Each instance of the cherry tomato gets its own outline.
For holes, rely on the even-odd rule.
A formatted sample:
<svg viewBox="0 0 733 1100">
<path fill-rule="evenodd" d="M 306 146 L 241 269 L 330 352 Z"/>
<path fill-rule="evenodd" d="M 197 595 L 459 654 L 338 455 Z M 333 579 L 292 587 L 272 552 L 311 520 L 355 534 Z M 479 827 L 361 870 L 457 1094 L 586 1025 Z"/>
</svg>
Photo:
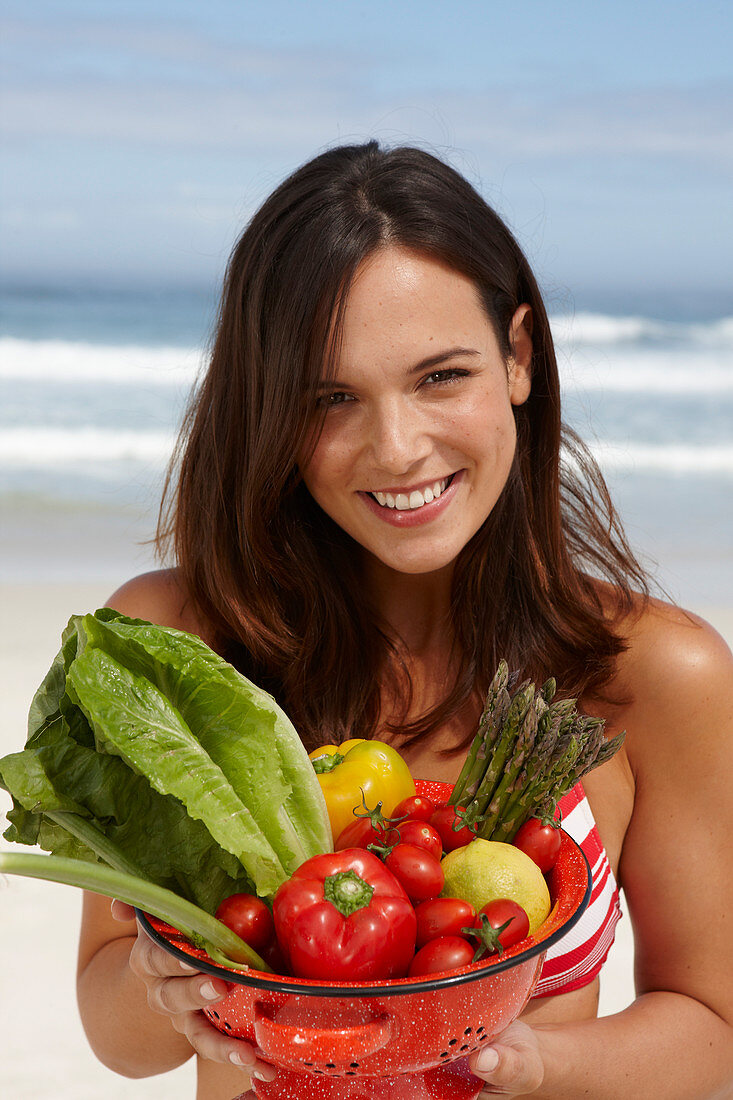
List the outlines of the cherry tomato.
<svg viewBox="0 0 733 1100">
<path fill-rule="evenodd" d="M 334 850 L 338 851 L 356 847 L 366 849 L 370 843 L 382 846 L 390 846 L 399 842 L 399 837 L 395 829 L 388 829 L 384 834 L 375 828 L 368 816 L 356 818 L 342 830 L 334 844 Z"/>
<path fill-rule="evenodd" d="M 447 853 L 457 848 L 465 846 L 475 839 L 475 834 L 466 826 L 461 826 L 455 810 L 464 808 L 444 803 L 438 805 L 429 819 L 429 823 L 435 828 L 441 837 L 444 851 Z M 454 823 L 458 825 L 457 829 L 453 828 Z"/>
<path fill-rule="evenodd" d="M 274 939 L 274 926 L 272 914 L 267 905 L 258 897 L 244 893 L 230 895 L 222 901 L 216 911 L 215 916 L 257 952 L 259 953 Z"/>
<path fill-rule="evenodd" d="M 442 854 L 442 840 L 437 830 L 425 821 L 409 820 L 397 825 L 395 830 L 399 835 L 399 841 L 404 844 L 413 844 L 428 851 L 436 860 L 440 861 Z"/>
<path fill-rule="evenodd" d="M 472 926 L 476 918 L 476 912 L 473 906 L 459 898 L 439 897 L 422 902 L 416 906 L 417 929 L 416 944 L 418 948 L 435 938 L 447 936 L 460 936 L 462 928 Z"/>
<path fill-rule="evenodd" d="M 536 818 L 529 818 L 520 828 L 517 832 L 512 843 L 532 859 L 543 873 L 549 872 L 556 863 L 561 847 L 561 836 L 559 828 L 549 824 L 544 824 Z"/>
<path fill-rule="evenodd" d="M 280 975 L 290 975 L 287 961 L 276 937 L 259 951 L 264 960 L 271 968 L 274 973 Z"/>
<path fill-rule="evenodd" d="M 416 952 L 408 970 L 408 977 L 416 977 L 428 974 L 460 968 L 472 962 L 475 951 L 475 947 L 464 938 L 459 936 L 447 935 L 431 940 Z"/>
<path fill-rule="evenodd" d="M 400 843 L 394 847 L 384 860 L 385 865 L 398 881 L 413 904 L 437 897 L 444 885 L 444 873 L 440 862 L 428 853 L 425 849 L 413 844 Z"/>
<path fill-rule="evenodd" d="M 508 899 L 495 899 L 487 904 L 479 911 L 472 925 L 478 928 L 482 926 L 482 915 L 485 914 L 489 925 L 495 932 L 508 922 L 508 926 L 497 934 L 496 939 L 503 949 L 508 949 L 526 938 L 529 933 L 529 919 L 524 909 L 515 901 Z"/>
<path fill-rule="evenodd" d="M 416 795 L 405 798 L 397 804 L 392 812 L 392 817 L 406 817 L 410 820 L 423 821 L 428 821 L 435 808 L 435 803 L 430 799 L 423 795 Z"/>
</svg>

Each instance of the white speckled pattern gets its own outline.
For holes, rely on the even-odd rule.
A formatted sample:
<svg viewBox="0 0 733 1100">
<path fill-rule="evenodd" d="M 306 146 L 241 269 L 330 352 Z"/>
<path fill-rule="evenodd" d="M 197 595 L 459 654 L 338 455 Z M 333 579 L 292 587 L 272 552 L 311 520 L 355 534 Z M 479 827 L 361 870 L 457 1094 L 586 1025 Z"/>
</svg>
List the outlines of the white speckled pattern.
<svg viewBox="0 0 733 1100">
<path fill-rule="evenodd" d="M 252 1082 L 260 1100 L 475 1100 L 482 1083 L 467 1069 L 466 1056 L 504 1028 L 520 1014 L 538 980 L 545 955 L 537 945 L 558 932 L 587 905 L 588 865 L 579 847 L 564 833 L 561 856 L 548 882 L 555 906 L 538 934 L 504 953 L 499 964 L 507 968 L 497 970 L 496 959 L 448 973 L 452 976 L 477 973 L 477 979 L 450 985 L 449 974 L 427 978 L 429 988 L 413 992 L 414 980 L 347 984 L 309 981 L 271 975 L 236 973 L 217 967 L 218 975 L 230 979 L 230 993 L 224 1001 L 205 1010 L 211 1022 L 226 1034 L 255 1043 L 259 1057 L 281 1069 L 273 1082 Z M 151 918 L 152 926 L 166 937 L 168 948 L 205 960 L 206 956 Z M 444 801 L 452 790 L 448 784 L 417 782 L 418 792 Z M 298 990 L 258 988 L 253 982 L 262 979 Z M 324 986 L 337 995 L 323 995 Z M 359 993 L 366 986 L 372 993 Z"/>
</svg>

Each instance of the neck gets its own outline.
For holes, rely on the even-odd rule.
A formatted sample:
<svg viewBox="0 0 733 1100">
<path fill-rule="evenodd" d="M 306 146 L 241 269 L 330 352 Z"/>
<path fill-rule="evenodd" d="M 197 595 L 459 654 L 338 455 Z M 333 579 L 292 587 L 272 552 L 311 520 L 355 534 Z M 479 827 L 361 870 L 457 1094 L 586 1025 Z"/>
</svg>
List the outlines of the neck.
<svg viewBox="0 0 733 1100">
<path fill-rule="evenodd" d="M 408 574 L 395 572 L 373 558 L 366 562 L 365 582 L 388 636 L 404 650 L 406 658 L 425 658 L 432 654 L 444 654 L 451 648 L 452 632 L 450 624 L 450 604 L 452 565 L 442 570 L 426 574 Z"/>
</svg>

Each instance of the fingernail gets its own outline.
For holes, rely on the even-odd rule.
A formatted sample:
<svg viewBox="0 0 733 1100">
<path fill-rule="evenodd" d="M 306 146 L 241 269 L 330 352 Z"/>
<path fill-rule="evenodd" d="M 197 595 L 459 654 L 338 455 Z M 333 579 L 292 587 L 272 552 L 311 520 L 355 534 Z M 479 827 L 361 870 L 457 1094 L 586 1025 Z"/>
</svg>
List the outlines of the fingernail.
<svg viewBox="0 0 733 1100">
<path fill-rule="evenodd" d="M 188 973 L 196 973 L 196 968 L 184 962 L 179 960 L 180 969 Z"/>
<path fill-rule="evenodd" d="M 484 1072 L 489 1072 L 495 1069 L 499 1062 L 499 1055 L 496 1049 L 491 1047 L 486 1047 L 481 1050 L 478 1056 L 476 1064 L 477 1068 Z"/>
<path fill-rule="evenodd" d="M 243 1067 L 245 1066 L 249 1067 L 253 1063 L 250 1061 L 246 1061 L 238 1051 L 234 1050 L 229 1052 L 229 1060 L 235 1065 Z"/>
<path fill-rule="evenodd" d="M 277 1074 L 274 1068 L 266 1072 L 262 1070 L 258 1069 L 253 1070 L 251 1076 L 262 1082 L 272 1081 Z"/>
<path fill-rule="evenodd" d="M 200 990 L 201 995 L 207 1000 L 212 1000 L 219 999 L 220 995 L 211 981 L 207 981 L 201 985 Z"/>
</svg>

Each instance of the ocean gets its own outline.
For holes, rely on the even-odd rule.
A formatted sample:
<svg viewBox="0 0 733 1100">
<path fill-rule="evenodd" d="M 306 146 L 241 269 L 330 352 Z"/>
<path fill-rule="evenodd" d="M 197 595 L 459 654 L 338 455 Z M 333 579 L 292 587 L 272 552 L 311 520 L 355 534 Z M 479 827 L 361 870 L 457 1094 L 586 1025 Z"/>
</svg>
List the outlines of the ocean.
<svg viewBox="0 0 733 1100">
<path fill-rule="evenodd" d="M 7 581 L 118 580 L 155 565 L 151 544 L 162 479 L 188 393 L 203 367 L 216 309 L 214 292 L 178 289 L 139 291 L 90 288 L 5 290 L 0 328 L 0 577 Z M 565 420 L 586 440 L 599 461 L 633 545 L 664 591 L 686 606 L 705 607 L 730 602 L 733 531 L 733 316 L 685 315 L 663 303 L 648 317 L 596 304 L 552 316 L 564 395 Z"/>
</svg>

